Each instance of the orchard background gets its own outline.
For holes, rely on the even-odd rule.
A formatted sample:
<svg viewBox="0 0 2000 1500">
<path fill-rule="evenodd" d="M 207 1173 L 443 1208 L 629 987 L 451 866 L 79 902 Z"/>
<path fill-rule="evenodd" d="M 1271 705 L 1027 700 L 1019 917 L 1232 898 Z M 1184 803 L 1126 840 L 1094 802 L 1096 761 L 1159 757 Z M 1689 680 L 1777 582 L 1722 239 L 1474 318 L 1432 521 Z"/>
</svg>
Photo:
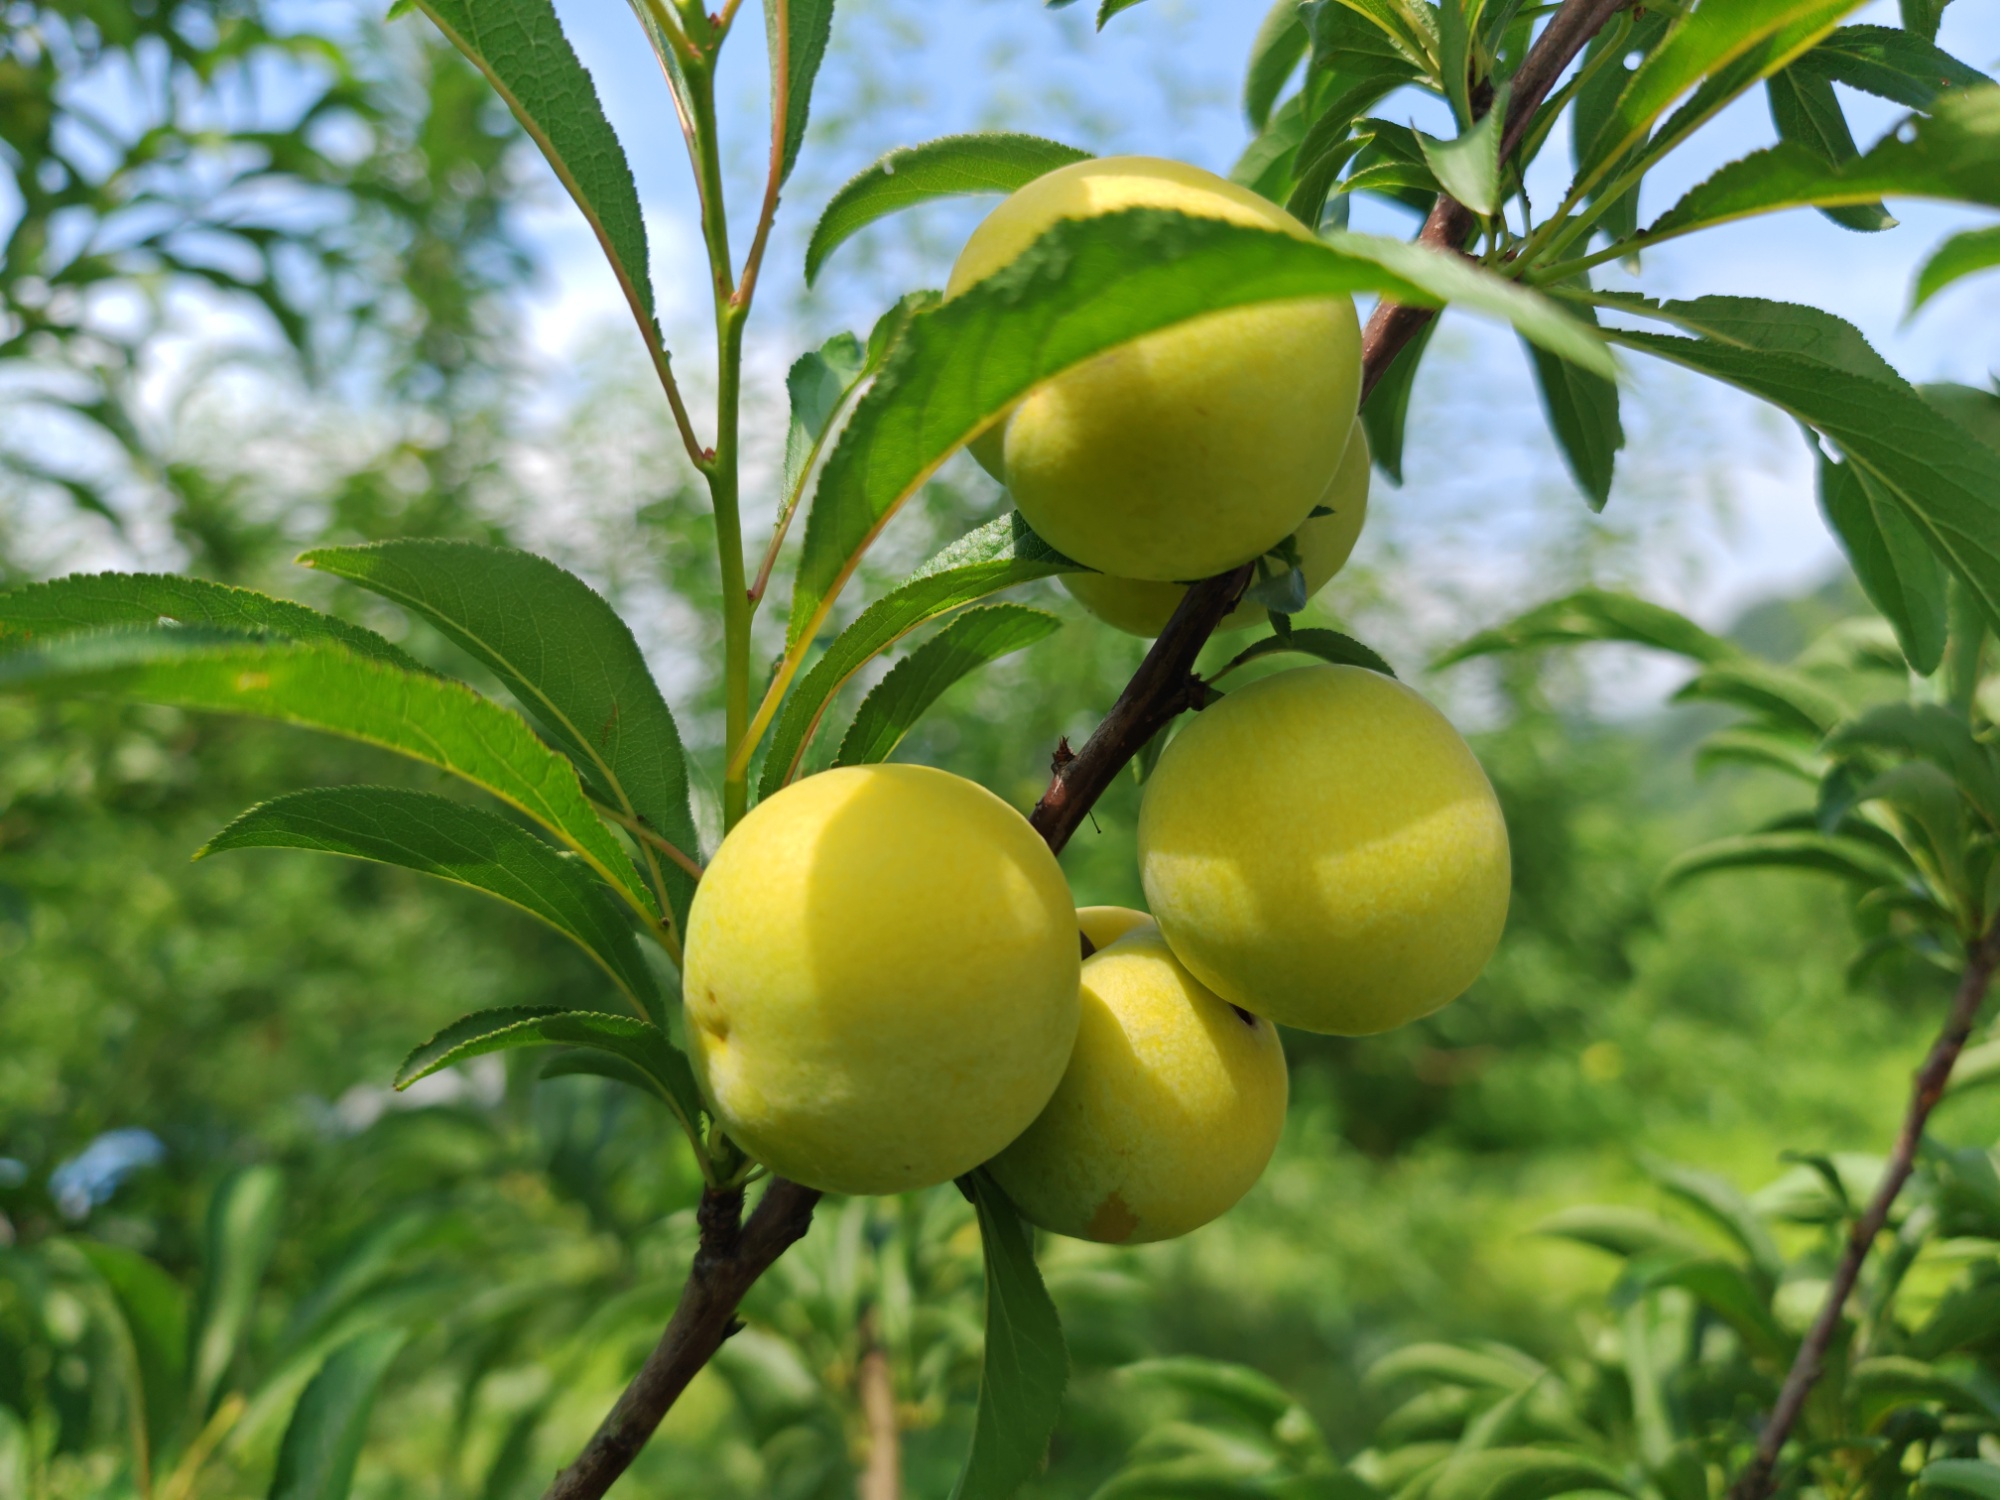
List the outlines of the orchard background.
<svg viewBox="0 0 2000 1500">
<path fill-rule="evenodd" d="M 1816 448 L 1769 406 L 1639 355 L 1621 357 L 1623 448 L 1601 513 L 1584 504 L 1512 331 L 1447 313 L 1410 394 L 1399 487 L 1379 471 L 1358 556 L 1298 620 L 1365 639 L 1467 731 L 1502 798 L 1514 847 L 1514 901 L 1501 953 L 1466 998 L 1379 1038 L 1286 1037 L 1293 1105 L 1277 1159 L 1242 1205 L 1188 1238 L 1127 1250 L 1043 1237 L 1040 1266 L 1066 1329 L 1071 1376 L 1034 1495 L 1712 1495 L 1736 1477 L 1876 1178 L 1965 952 L 1848 894 L 1912 883 L 1848 844 L 1776 851 L 1820 868 L 1662 882 L 1693 851 L 1796 813 L 1822 730 L 1798 685 L 1660 707 L 1691 676 L 1793 667 L 1841 713 L 1898 698 L 1901 657 L 1821 516 Z M 595 1003 L 600 974 L 556 935 L 475 896 L 393 868 L 265 851 L 186 861 L 243 806 L 298 787 L 367 782 L 433 789 L 437 773 L 346 742 L 154 705 L 0 697 L 0 1495 L 534 1495 L 581 1449 L 671 1312 L 696 1241 L 701 1174 L 660 1105 L 600 1077 L 539 1078 L 540 1054 L 502 1052 L 392 1091 L 410 1044 L 472 1010 Z M 14 3 L 1 8 L 0 582 L 89 570 L 172 570 L 303 600 L 385 633 L 420 660 L 494 685 L 428 625 L 290 560 L 310 546 L 426 536 L 506 543 L 550 556 L 601 590 L 636 631 L 689 746 L 704 844 L 720 836 L 722 695 L 710 509 L 587 228 L 514 121 L 425 21 L 335 5 Z M 991 197 L 942 200 L 869 226 L 805 286 L 806 234 L 837 186 L 893 146 L 990 127 L 1231 169 L 1248 141 L 1241 78 L 1263 7 L 1154 0 L 1107 19 L 1015 0 L 843 0 L 771 249 L 744 377 L 746 530 L 760 544 L 778 493 L 791 361 L 943 275 Z M 833 1202 L 749 1294 L 737 1332 L 674 1408 L 619 1492 L 715 1496 L 944 1496 L 964 1464 L 982 1378 L 983 1269 L 973 1211 L 952 1190 Z M 1877 1253 L 1902 1279 L 1862 1282 L 1852 1363 L 1837 1359 L 1781 1478 L 1827 1491 L 2000 1493 L 2000 1217 L 1994 1065 L 1975 1037 Z M 1895 229 L 1860 235 L 1804 208 L 1646 250 L 1642 282 L 1607 263 L 1597 285 L 1683 299 L 1720 291 L 1811 304 L 1852 320 L 1910 381 L 1989 386 L 2000 277 L 1967 275 L 1907 316 L 1917 269 L 1948 233 L 1991 222 L 1988 212 L 1894 200 Z M 1062 630 L 952 687 L 898 748 L 1032 807 L 1059 738 L 1081 745 L 1144 654 L 1045 580 L 1010 595 L 1056 612 Z M 623 7 L 557 7 L 636 169 L 665 341 L 696 413 L 714 404 L 699 216 L 658 74 Z M 998 487 L 962 457 L 922 488 L 863 563 L 856 605 L 1003 507 Z M 716 85 L 740 256 L 764 171 L 765 70 L 748 13 Z M 1064 854 L 1077 901 L 1135 904 L 1136 779 L 1121 774 Z M 1639 223 L 1775 133 L 1763 87 L 1749 89 L 1644 184 Z M 1468 665 L 1428 669 L 1473 634 L 1586 588 L 1675 605 L 1714 637 L 1589 596 Z M 1979 70 L 2000 64 L 1994 15 L 1963 0 L 1943 10 L 1936 45 Z M 1450 105 L 1405 87 L 1371 111 L 1449 137 Z M 1863 148 L 1908 110 L 1840 86 Z M 1352 227 L 1407 239 L 1418 215 L 1357 193 Z M 1543 211 L 1562 196 L 1570 148 L 1559 134 L 1527 179 Z M 1852 8 L 1841 24 L 1924 27 L 1918 3 Z"/>
</svg>

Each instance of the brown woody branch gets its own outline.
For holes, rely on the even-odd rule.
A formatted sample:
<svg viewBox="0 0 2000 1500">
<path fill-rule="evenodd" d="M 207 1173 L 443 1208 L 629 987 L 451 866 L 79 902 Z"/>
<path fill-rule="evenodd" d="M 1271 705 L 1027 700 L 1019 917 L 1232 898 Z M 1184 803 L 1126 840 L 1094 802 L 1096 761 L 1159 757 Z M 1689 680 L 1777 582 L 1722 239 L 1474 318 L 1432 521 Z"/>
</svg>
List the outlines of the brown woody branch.
<svg viewBox="0 0 2000 1500">
<path fill-rule="evenodd" d="M 783 1178 L 773 1178 L 746 1223 L 741 1217 L 743 1190 L 705 1190 L 698 1212 L 700 1240 L 681 1298 L 657 1346 L 575 1461 L 558 1475 L 543 1500 L 597 1500 L 631 1464 L 681 1392 L 739 1325 L 734 1316 L 745 1293 L 778 1257 L 807 1232 L 819 1193 Z"/>
<path fill-rule="evenodd" d="M 701 1243 L 681 1298 L 661 1340 L 577 1460 L 559 1475 L 543 1500 L 598 1500 L 631 1463 L 683 1389 L 736 1328 L 735 1310 L 758 1277 L 807 1230 L 818 1192 L 783 1179 L 773 1179 L 747 1223 L 740 1224 L 741 1192 L 706 1193 L 701 1208 Z M 1119 698 L 1082 750 L 1056 765 L 1050 786 L 1031 816 L 1035 828 L 1058 853 L 1123 766 L 1162 728 L 1185 709 L 1201 706 L 1205 690 L 1192 669 L 1202 647 L 1248 586 L 1249 565 L 1192 586 Z M 1514 77 L 1502 153 L 1512 154 L 1542 101 L 1591 37 L 1631 0 L 1564 0 Z M 1363 398 L 1434 312 L 1384 303 L 1376 309 L 1363 336 Z M 1471 213 L 1451 199 L 1440 195 L 1419 236 L 1421 244 L 1463 250 L 1476 223 Z"/>
<path fill-rule="evenodd" d="M 1751 1460 L 1731 1489 L 1731 1500 L 1763 1500 L 1772 1489 L 1778 1459 L 1819 1376 L 1863 1264 L 1909 1176 L 1930 1115 L 1944 1093 L 2000 961 L 2000 919 L 1972 945 L 1945 1023 L 1914 1078 L 1910 1103 L 1882 1177 L 1864 1211 L 1849 1229 L 1843 1254 L 1818 1313 L 1791 1366 Z"/>
</svg>

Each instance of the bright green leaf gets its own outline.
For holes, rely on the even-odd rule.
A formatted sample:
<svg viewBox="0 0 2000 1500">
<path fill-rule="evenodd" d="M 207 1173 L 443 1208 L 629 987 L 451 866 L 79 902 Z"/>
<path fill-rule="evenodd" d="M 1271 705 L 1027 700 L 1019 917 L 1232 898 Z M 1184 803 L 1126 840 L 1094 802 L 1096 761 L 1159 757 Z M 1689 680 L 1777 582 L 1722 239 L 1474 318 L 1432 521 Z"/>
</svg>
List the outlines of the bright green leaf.
<svg viewBox="0 0 2000 1500">
<path fill-rule="evenodd" d="M 790 176 L 805 135 L 813 86 L 828 44 L 835 6 L 833 0 L 765 0 L 768 53 L 771 60 L 774 111 L 783 100 L 783 142 L 778 181 L 781 185 Z"/>
<path fill-rule="evenodd" d="M 624 911 L 607 887 L 578 862 L 518 826 L 487 811 L 425 792 L 385 787 L 351 786 L 301 791 L 263 803 L 239 816 L 204 845 L 197 858 L 232 849 L 281 847 L 319 851 L 398 865 L 486 892 L 532 914 L 577 943 L 604 969 L 638 1014 L 663 1023 L 664 1005 L 657 981 L 641 955 Z"/>
<path fill-rule="evenodd" d="M 1919 110 L 1928 110 L 1940 94 L 1953 89 L 1974 87 L 1991 81 L 1987 75 L 1951 56 L 1912 29 L 1854 24 L 1835 30 L 1792 66 Z"/>
<path fill-rule="evenodd" d="M 909 730 L 947 688 L 980 667 L 1045 638 L 1062 626 L 1058 616 L 1017 604 L 998 604 L 965 611 L 897 664 L 865 698 L 841 744 L 835 764 L 843 767 L 885 761 Z"/>
<path fill-rule="evenodd" d="M 907 208 L 944 197 L 984 193 L 1009 193 L 1059 167 L 1091 158 L 1091 153 L 1051 140 L 1018 133 L 987 132 L 946 137 L 891 151 L 851 179 L 835 193 L 815 225 L 806 251 L 805 274 L 810 285 L 833 250 L 866 225 Z"/>
<path fill-rule="evenodd" d="M 698 856 L 684 754 L 677 726 L 628 627 L 595 591 L 556 564 L 524 551 L 445 541 L 412 540 L 308 551 L 300 561 L 360 585 L 417 613 L 488 667 L 577 767 L 588 789 L 615 812 L 645 825 L 692 860 Z M 666 892 L 677 923 L 684 925 L 694 878 L 678 864 L 641 842 L 641 857 L 655 884 Z"/>
<path fill-rule="evenodd" d="M 1275 0 L 1253 39 L 1246 75 L 1243 103 L 1246 116 L 1254 130 L 1265 127 L 1275 102 L 1309 46 L 1310 37 L 1302 15 L 1300 0 Z"/>
<path fill-rule="evenodd" d="M 1919 269 L 1912 290 L 1908 314 L 1913 314 L 1927 301 L 1948 286 L 1969 275 L 2000 265 L 2000 226 L 1962 231 L 1947 239 L 1930 255 Z"/>
<path fill-rule="evenodd" d="M 1433 668 L 1441 668 L 1484 655 L 1598 641 L 1614 641 L 1651 647 L 1711 665 L 1738 659 L 1739 649 L 1675 612 L 1632 596 L 1591 588 L 1541 605 L 1498 627 L 1482 632 L 1438 657 Z"/>
<path fill-rule="evenodd" d="M 1974 736 L 1970 726 L 1955 713 L 1937 704 L 1892 703 L 1877 706 L 1841 726 L 1827 738 L 1827 748 L 1834 753 L 1876 749 L 1925 761 L 1947 774 L 1990 825 L 2000 830 L 2000 753 Z"/>
<path fill-rule="evenodd" d="M 1500 152 L 1507 94 L 1503 87 L 1485 116 L 1454 140 L 1443 141 L 1418 131 L 1417 138 L 1425 158 L 1442 190 L 1478 215 L 1489 217 L 1499 212 L 1502 194 Z"/>
</svg>

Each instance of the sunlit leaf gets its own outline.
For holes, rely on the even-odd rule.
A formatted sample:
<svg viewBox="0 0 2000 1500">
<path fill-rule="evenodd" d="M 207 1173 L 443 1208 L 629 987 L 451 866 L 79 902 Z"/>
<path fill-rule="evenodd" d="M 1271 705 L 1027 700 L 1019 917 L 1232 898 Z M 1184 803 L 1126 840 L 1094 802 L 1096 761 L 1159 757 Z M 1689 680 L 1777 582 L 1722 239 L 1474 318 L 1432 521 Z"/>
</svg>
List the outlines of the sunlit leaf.
<svg viewBox="0 0 2000 1500">
<path fill-rule="evenodd" d="M 1738 659 L 1740 650 L 1674 611 L 1625 594 L 1590 588 L 1541 605 L 1502 625 L 1480 633 L 1436 658 L 1433 667 L 1443 667 L 1484 655 L 1588 642 L 1611 641 L 1647 646 L 1713 665 Z"/>
<path fill-rule="evenodd" d="M 782 183 L 790 176 L 805 135 L 813 86 L 828 44 L 835 5 L 834 0 L 765 0 L 768 51 L 772 65 L 772 100 L 783 100 L 782 151 L 777 180 Z"/>
<path fill-rule="evenodd" d="M 885 761 L 905 735 L 946 689 L 978 668 L 1047 637 L 1061 627 L 1061 619 L 1044 611 L 1013 604 L 998 604 L 966 611 L 894 666 L 864 700 L 842 742 L 835 763 L 843 767 Z"/>
<path fill-rule="evenodd" d="M 1913 286 L 1909 310 L 1912 314 L 1932 297 L 1964 277 L 2000 265 L 2000 226 L 1961 231 L 1946 240 L 1934 250 L 1919 269 Z"/>
<path fill-rule="evenodd" d="M 1310 37 L 1302 15 L 1300 0 L 1275 0 L 1254 37 L 1246 73 L 1243 102 L 1245 114 L 1253 128 L 1261 130 L 1268 121 L 1273 106 L 1309 46 Z"/>
</svg>

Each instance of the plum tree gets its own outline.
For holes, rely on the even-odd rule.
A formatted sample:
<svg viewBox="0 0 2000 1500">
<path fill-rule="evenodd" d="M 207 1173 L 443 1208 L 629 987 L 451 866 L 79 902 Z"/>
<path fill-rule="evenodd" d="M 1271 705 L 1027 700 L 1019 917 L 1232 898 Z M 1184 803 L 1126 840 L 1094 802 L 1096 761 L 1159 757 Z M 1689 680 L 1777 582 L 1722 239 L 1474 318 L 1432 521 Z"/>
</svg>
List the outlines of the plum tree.
<svg viewBox="0 0 2000 1500">
<path fill-rule="evenodd" d="M 1359 667 L 1318 665 L 1284 671 L 1231 693 L 1196 718 L 1166 749 L 1144 793 L 1137 832 L 1141 874 L 1149 906 L 1179 961 L 1223 998 L 1275 1021 L 1313 1031 L 1352 1035 L 1384 1031 L 1435 1010 L 1459 995 L 1480 972 L 1498 942 L 1508 906 L 1510 871 L 1507 832 L 1495 795 L 1474 755 L 1444 717 L 1412 689 Z"/>
<path fill-rule="evenodd" d="M 835 769 L 797 782 L 755 808 L 725 840 L 699 885 L 688 923 L 683 991 L 691 1056 L 707 1097 L 733 1138 L 780 1173 L 822 1190 L 878 1194 L 934 1185 L 973 1169 L 1011 1141 L 1043 1108 L 1066 1066 L 1077 1024 L 1079 947 L 1074 909 L 1060 866 L 1018 813 L 977 784 L 926 766 L 878 765 Z"/>
<path fill-rule="evenodd" d="M 1079 928 L 1094 950 L 1105 948 L 1136 929 L 1155 925 L 1149 914 L 1126 907 L 1103 905 L 1078 908 L 1077 915 Z"/>
<path fill-rule="evenodd" d="M 1365 522 L 1372 464 L 1365 430 L 1358 419 L 1352 429 L 1341 462 L 1315 509 L 1331 513 L 1312 515 L 1292 534 L 1306 598 L 1314 596 L 1347 564 Z M 1117 628 L 1142 637 L 1155 637 L 1162 631 L 1187 590 L 1185 585 L 1119 577 L 1098 573 L 1072 573 L 1063 576 L 1064 587 L 1095 616 Z M 1267 609 L 1248 601 L 1223 618 L 1217 630 L 1247 629 L 1268 619 Z"/>
<path fill-rule="evenodd" d="M 1058 1234 L 1109 1243 L 1140 1243 L 1183 1235 L 1227 1211 L 1256 1183 L 1275 1148 L 1285 1119 L 1289 1082 L 1276 1026 L 1223 1001 L 1190 974 L 1147 916 L 1114 908 L 1095 908 L 1095 925 L 1109 933 L 1121 913 L 1126 931 L 1083 963 L 1081 979 L 1081 1019 L 1070 1064 L 1048 1105 L 1027 1130 L 989 1165 L 990 1172 L 1025 1218 Z"/>
<path fill-rule="evenodd" d="M 1206 314 L 1125 344 L 1076 366 L 1026 395 L 982 448 L 990 465 L 999 446 L 999 473 L 1027 521 L 1054 547 L 1102 572 L 1131 579 L 1182 581 L 1208 576 L 1254 558 L 1292 534 L 1318 501 L 1339 463 L 1360 390 L 1359 327 L 1350 298 L 1315 297 Z M 1080 162 L 1048 173 L 1013 193 L 974 230 L 953 267 L 946 295 L 958 295 L 1010 264 L 1058 220 L 1093 217 L 1136 208 L 1159 208 L 1312 238 L 1307 227 L 1270 201 L 1199 168 L 1158 158 L 1127 156 Z"/>
</svg>

